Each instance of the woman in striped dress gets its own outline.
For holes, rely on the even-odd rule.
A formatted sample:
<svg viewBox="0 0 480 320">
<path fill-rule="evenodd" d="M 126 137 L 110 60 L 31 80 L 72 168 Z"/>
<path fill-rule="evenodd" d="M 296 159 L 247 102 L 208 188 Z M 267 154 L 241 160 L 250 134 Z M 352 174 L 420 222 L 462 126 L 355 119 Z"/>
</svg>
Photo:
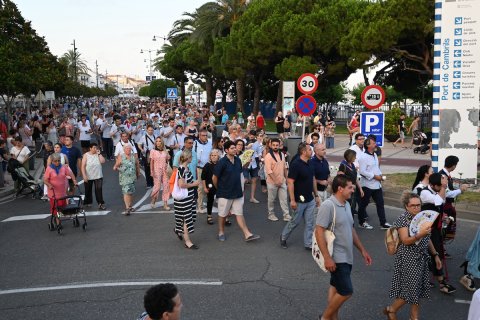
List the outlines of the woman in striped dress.
<svg viewBox="0 0 480 320">
<path fill-rule="evenodd" d="M 188 195 L 185 199 L 179 200 L 174 199 L 175 228 L 174 231 L 180 240 L 184 240 L 185 244 L 185 248 L 190 249 L 199 249 L 190 239 L 189 234 L 194 232 L 194 224 L 196 220 L 196 202 L 194 197 L 195 189 L 198 187 L 200 180 L 193 181 L 192 173 L 189 171 L 188 166 L 192 159 L 192 153 L 188 150 L 183 150 L 179 159 L 179 166 L 177 172 L 177 177 L 179 188 L 188 188 Z"/>
</svg>

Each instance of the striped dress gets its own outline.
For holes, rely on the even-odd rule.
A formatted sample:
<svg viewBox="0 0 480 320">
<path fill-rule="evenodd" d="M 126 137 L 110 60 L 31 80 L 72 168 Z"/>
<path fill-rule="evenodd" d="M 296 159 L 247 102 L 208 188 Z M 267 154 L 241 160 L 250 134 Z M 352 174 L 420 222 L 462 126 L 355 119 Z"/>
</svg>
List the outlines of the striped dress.
<svg viewBox="0 0 480 320">
<path fill-rule="evenodd" d="M 194 196 L 195 191 L 194 188 L 188 188 L 188 195 L 185 199 L 181 200 L 174 200 L 175 229 L 178 234 L 183 234 L 183 225 L 185 221 L 187 227 L 188 233 L 194 233 L 194 224 L 196 220 L 196 202 Z M 188 183 L 193 183 L 193 177 L 190 171 L 186 168 L 182 166 L 179 166 L 177 171 L 178 179 L 184 179 Z"/>
</svg>

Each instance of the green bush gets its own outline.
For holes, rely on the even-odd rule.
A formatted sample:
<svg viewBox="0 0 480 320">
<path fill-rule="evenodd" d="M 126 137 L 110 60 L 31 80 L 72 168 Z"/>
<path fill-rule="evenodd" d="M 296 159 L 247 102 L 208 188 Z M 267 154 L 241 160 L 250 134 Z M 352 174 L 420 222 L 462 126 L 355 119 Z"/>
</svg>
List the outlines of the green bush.
<svg viewBox="0 0 480 320">
<path fill-rule="evenodd" d="M 398 123 L 397 123 L 400 118 L 400 116 L 403 112 L 403 110 L 397 107 L 393 107 L 388 111 L 385 112 L 385 134 L 390 135 L 394 135 L 398 134 Z M 410 126 L 413 120 L 412 118 L 406 116 L 405 121 L 405 126 L 407 130 L 409 126 Z"/>
</svg>

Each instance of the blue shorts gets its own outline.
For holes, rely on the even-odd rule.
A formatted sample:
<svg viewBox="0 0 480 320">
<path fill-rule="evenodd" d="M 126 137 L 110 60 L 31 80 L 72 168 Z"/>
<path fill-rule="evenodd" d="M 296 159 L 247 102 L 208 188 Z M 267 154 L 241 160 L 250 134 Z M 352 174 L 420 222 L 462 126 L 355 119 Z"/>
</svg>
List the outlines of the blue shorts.
<svg viewBox="0 0 480 320">
<path fill-rule="evenodd" d="M 248 169 L 250 168 L 243 169 L 243 172 L 245 179 L 249 179 L 258 177 L 259 169 L 257 166 L 256 168 Z"/>
<path fill-rule="evenodd" d="M 349 296 L 353 294 L 353 286 L 351 280 L 351 275 L 352 265 L 345 263 L 337 263 L 335 271 L 331 273 L 330 284 L 331 286 L 335 287 L 338 293 L 343 296 Z"/>
</svg>

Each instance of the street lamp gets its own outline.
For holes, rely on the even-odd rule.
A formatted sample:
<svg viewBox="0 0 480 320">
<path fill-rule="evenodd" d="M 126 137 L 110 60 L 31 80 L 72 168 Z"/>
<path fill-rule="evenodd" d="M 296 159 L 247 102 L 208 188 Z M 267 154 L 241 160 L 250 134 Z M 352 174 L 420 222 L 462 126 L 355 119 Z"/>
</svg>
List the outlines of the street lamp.
<svg viewBox="0 0 480 320">
<path fill-rule="evenodd" d="M 163 39 L 165 45 L 166 40 L 168 40 L 168 37 L 162 36 L 158 36 L 154 35 L 152 41 L 157 41 L 157 37 L 161 39 Z"/>
<path fill-rule="evenodd" d="M 76 59 L 76 48 L 75 39 L 74 39 L 72 44 L 70 45 L 73 45 L 73 56 L 74 72 L 74 81 L 77 82 L 77 67 L 76 62 L 77 64 Z"/>
<path fill-rule="evenodd" d="M 151 80 L 152 78 L 152 60 L 151 55 L 152 51 L 156 51 L 152 49 L 145 50 L 145 52 L 142 48 L 140 51 L 140 54 L 144 54 L 147 50 L 149 54 L 149 74 Z"/>
</svg>

